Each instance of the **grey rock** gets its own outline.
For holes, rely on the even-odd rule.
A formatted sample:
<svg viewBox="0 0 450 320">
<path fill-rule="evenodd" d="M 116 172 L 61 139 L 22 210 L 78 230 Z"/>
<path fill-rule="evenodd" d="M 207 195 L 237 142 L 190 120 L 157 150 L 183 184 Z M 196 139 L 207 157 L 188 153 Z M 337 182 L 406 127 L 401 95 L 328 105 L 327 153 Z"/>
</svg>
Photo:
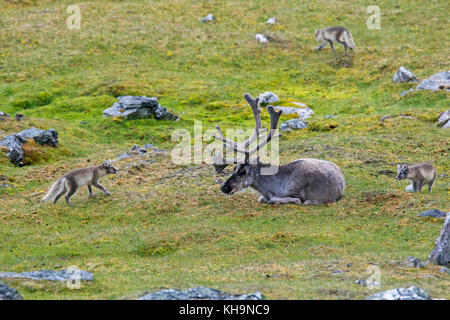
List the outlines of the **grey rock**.
<svg viewBox="0 0 450 320">
<path fill-rule="evenodd" d="M 345 271 L 339 270 L 333 270 L 333 274 L 343 274 L 344 272 Z"/>
<path fill-rule="evenodd" d="M 443 227 L 438 238 L 436 239 L 434 247 L 429 257 L 432 262 L 438 265 L 450 267 L 450 214 L 447 214 Z"/>
<path fill-rule="evenodd" d="M 450 274 L 450 269 L 446 267 L 444 267 L 440 269 L 440 272 Z"/>
<path fill-rule="evenodd" d="M 268 92 L 268 91 L 259 95 L 259 103 L 263 104 L 267 104 L 272 103 L 279 102 L 280 100 L 276 94 L 272 92 Z"/>
<path fill-rule="evenodd" d="M 284 122 L 280 125 L 280 129 L 281 131 L 292 130 L 290 129 L 296 130 L 303 129 L 307 128 L 307 124 L 301 120 L 299 119 L 292 119 L 285 122 Z"/>
<path fill-rule="evenodd" d="M 368 300 L 432 300 L 426 291 L 414 286 L 407 288 L 402 288 L 394 289 L 378 293 L 370 296 L 365 299 Z"/>
<path fill-rule="evenodd" d="M 213 14 L 208 14 L 208 15 L 200 19 L 202 20 L 199 21 L 204 22 L 212 22 L 216 20 L 216 19 Z"/>
<path fill-rule="evenodd" d="M 407 267 L 411 268 L 415 267 L 416 268 L 421 268 L 425 267 L 426 264 L 425 264 L 418 259 L 418 258 L 411 256 L 410 255 L 407 259 L 406 264 Z"/>
<path fill-rule="evenodd" d="M 34 128 L 30 128 L 30 129 L 23 130 L 23 131 L 17 134 L 21 136 L 21 137 L 26 138 L 31 138 L 37 143 L 41 145 L 53 147 L 57 147 L 58 145 L 58 134 L 56 130 L 55 129 L 43 130 Z"/>
<path fill-rule="evenodd" d="M 447 91 L 449 90 L 450 86 L 450 71 L 444 71 L 434 74 L 428 78 L 423 80 L 418 84 L 417 89 L 420 90 L 428 90 L 437 91 L 443 89 Z"/>
<path fill-rule="evenodd" d="M 290 114 L 297 114 L 300 119 L 304 120 L 311 117 L 314 113 L 313 110 L 306 105 L 301 103 L 298 103 L 299 106 L 303 106 L 299 108 L 293 107 L 274 106 L 274 109 L 278 111 L 282 111 L 282 113 L 287 115 Z"/>
<path fill-rule="evenodd" d="M 417 82 L 417 79 L 413 73 L 409 70 L 402 66 L 398 69 L 398 70 L 394 75 L 393 80 L 395 83 L 406 82 Z"/>
<path fill-rule="evenodd" d="M 11 160 L 9 161 L 17 166 L 23 166 L 24 154 L 24 152 L 22 148 L 23 145 L 26 141 L 26 139 L 17 134 L 7 136 L 1 140 L 0 141 L 0 146 L 8 148 L 7 157 Z"/>
<path fill-rule="evenodd" d="M 278 21 L 276 17 L 271 17 L 273 18 L 269 18 L 266 22 L 266 24 L 278 24 Z"/>
<path fill-rule="evenodd" d="M 445 125 L 444 124 L 442 128 L 445 129 L 449 129 L 450 127 L 450 121 L 447 121 Z"/>
<path fill-rule="evenodd" d="M 153 97 L 137 96 L 120 96 L 118 98 L 119 102 L 115 102 L 113 106 L 103 111 L 104 116 L 119 117 L 123 117 L 127 119 L 143 119 L 155 117 L 158 120 L 178 120 L 178 116 L 175 115 L 169 112 L 166 108 L 159 104 L 157 98 Z"/>
<path fill-rule="evenodd" d="M 266 36 L 262 34 L 256 34 L 255 37 L 256 40 L 261 43 L 267 43 L 269 42 Z"/>
<path fill-rule="evenodd" d="M 79 279 L 85 281 L 93 281 L 93 274 L 87 271 L 83 270 L 60 270 L 56 271 L 52 270 L 42 270 L 38 271 L 32 271 L 20 273 L 10 272 L 6 272 L 0 273 L 0 278 L 23 278 L 35 280 L 42 280 L 59 281 L 63 282 L 74 278 Z"/>
<path fill-rule="evenodd" d="M 21 121 L 27 118 L 26 117 L 24 114 L 15 114 L 15 117 L 14 115 L 15 120 L 20 121 Z"/>
<path fill-rule="evenodd" d="M 414 188 L 412 184 L 408 185 L 405 189 L 406 192 L 410 192 L 414 193 Z"/>
<path fill-rule="evenodd" d="M 205 287 L 195 287 L 186 290 L 182 290 L 168 289 L 159 291 L 152 293 L 147 294 L 137 299 L 140 300 L 263 300 L 264 298 L 260 292 L 256 292 L 251 294 L 236 295 L 232 295 L 225 292 Z"/>
<path fill-rule="evenodd" d="M 325 118 L 329 119 L 332 118 L 337 118 L 337 116 L 333 115 L 325 115 Z"/>
<path fill-rule="evenodd" d="M 1 282 L 0 283 L 0 300 L 23 300 L 22 296 L 18 293 L 16 289 L 12 288 Z"/>
<path fill-rule="evenodd" d="M 10 115 L 2 111 L 0 111 L 0 117 L 10 117 Z"/>
<path fill-rule="evenodd" d="M 418 217 L 428 217 L 439 218 L 446 217 L 446 212 L 441 211 L 436 209 L 433 209 L 429 210 L 419 213 Z"/>
<path fill-rule="evenodd" d="M 440 115 L 438 119 L 439 124 L 437 125 L 441 126 L 445 126 L 448 125 L 450 121 L 450 110 L 447 110 Z"/>
<path fill-rule="evenodd" d="M 375 286 L 379 287 L 380 285 L 379 283 L 374 281 L 361 280 L 357 280 L 356 279 L 355 284 L 358 284 L 366 287 L 367 286 Z"/>
<path fill-rule="evenodd" d="M 153 149 L 151 148 L 156 149 L 157 149 L 157 147 L 150 143 L 148 143 L 144 145 L 143 148 L 144 150 L 149 149 Z"/>
</svg>

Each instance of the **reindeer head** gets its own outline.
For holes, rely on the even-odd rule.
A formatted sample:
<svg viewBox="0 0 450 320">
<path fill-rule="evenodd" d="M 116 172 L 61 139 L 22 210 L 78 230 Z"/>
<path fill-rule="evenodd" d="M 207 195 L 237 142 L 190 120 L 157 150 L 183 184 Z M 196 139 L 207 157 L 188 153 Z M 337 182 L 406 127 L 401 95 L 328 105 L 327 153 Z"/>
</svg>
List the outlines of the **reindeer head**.
<svg viewBox="0 0 450 320">
<path fill-rule="evenodd" d="M 260 174 L 260 170 L 264 165 L 259 162 L 259 157 L 252 160 L 251 156 L 256 153 L 273 139 L 278 138 L 279 134 L 275 134 L 279 119 L 283 111 L 276 112 L 272 106 L 267 106 L 267 110 L 270 116 L 271 122 L 271 128 L 265 136 L 260 137 L 260 133 L 265 133 L 267 129 L 261 129 L 261 124 L 260 111 L 258 107 L 259 98 L 253 99 L 249 93 L 244 95 L 252 110 L 255 120 L 255 128 L 253 133 L 250 138 L 240 144 L 235 141 L 224 137 L 222 130 L 217 125 L 217 134 L 214 138 L 223 142 L 225 148 L 230 149 L 237 153 L 245 155 L 244 161 L 239 162 L 237 155 L 232 159 L 225 159 L 222 154 L 214 157 L 214 166 L 217 173 L 221 172 L 230 164 L 237 164 L 231 177 L 221 185 L 221 191 L 226 194 L 232 194 L 237 191 L 241 190 L 251 185 L 254 179 Z M 257 140 L 259 140 L 258 144 L 248 151 L 248 147 Z"/>
</svg>

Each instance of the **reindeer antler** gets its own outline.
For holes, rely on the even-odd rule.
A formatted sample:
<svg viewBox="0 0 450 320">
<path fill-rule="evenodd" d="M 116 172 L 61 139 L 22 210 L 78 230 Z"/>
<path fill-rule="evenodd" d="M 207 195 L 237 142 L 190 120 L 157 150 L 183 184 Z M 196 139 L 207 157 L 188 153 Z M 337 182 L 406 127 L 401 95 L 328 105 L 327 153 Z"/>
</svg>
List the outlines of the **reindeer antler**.
<svg viewBox="0 0 450 320">
<path fill-rule="evenodd" d="M 244 97 L 247 101 L 252 109 L 253 115 L 255 119 L 255 128 L 250 138 L 239 144 L 236 141 L 226 138 L 218 125 L 216 128 L 218 134 L 213 137 L 216 139 L 222 141 L 227 149 L 232 149 L 237 152 L 245 155 L 245 163 L 249 163 L 251 156 L 258 151 L 273 139 L 278 138 L 279 134 L 275 135 L 275 131 L 277 127 L 279 119 L 283 111 L 276 112 L 272 106 L 267 106 L 267 110 L 269 113 L 271 120 L 271 126 L 269 131 L 266 136 L 261 139 L 258 145 L 250 150 L 246 150 L 254 141 L 258 139 L 260 134 L 266 132 L 266 129 L 261 129 L 261 124 L 260 111 L 258 106 L 259 98 L 253 99 L 250 94 L 246 93 Z M 227 160 L 221 155 L 216 155 L 214 158 L 214 165 L 217 172 L 221 172 L 228 164 L 236 163 L 238 162 L 236 157 L 232 160 Z"/>
</svg>

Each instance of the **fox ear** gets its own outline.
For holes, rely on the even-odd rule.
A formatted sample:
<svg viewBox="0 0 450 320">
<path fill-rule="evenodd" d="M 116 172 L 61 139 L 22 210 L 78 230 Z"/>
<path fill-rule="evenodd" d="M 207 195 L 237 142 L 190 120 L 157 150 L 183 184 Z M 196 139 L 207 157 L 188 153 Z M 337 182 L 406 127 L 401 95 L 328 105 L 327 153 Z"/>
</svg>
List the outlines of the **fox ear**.
<svg viewBox="0 0 450 320">
<path fill-rule="evenodd" d="M 105 168 L 110 166 L 111 164 L 112 163 L 108 160 L 106 161 L 102 164 L 103 168 L 104 166 Z"/>
</svg>

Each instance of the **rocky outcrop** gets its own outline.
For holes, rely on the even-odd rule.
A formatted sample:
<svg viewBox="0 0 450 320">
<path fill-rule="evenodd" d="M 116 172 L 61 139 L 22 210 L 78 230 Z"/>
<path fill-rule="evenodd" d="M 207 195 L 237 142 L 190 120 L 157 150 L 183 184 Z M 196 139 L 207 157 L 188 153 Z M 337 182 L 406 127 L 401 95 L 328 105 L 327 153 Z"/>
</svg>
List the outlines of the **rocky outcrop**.
<svg viewBox="0 0 450 320">
<path fill-rule="evenodd" d="M 170 112 L 164 107 L 160 105 L 156 97 L 134 96 L 120 96 L 118 98 L 119 102 L 115 102 L 113 106 L 103 111 L 103 115 L 113 117 L 121 117 L 127 119 L 143 119 L 154 118 L 158 120 L 178 120 L 178 116 Z"/>
<path fill-rule="evenodd" d="M 435 264 L 443 266 L 450 267 L 450 214 L 447 214 L 443 227 L 438 238 L 436 239 L 434 248 L 430 254 L 429 259 Z"/>
<path fill-rule="evenodd" d="M 417 82 L 417 79 L 413 73 L 409 70 L 402 66 L 401 66 L 394 75 L 393 80 L 395 83 L 410 82 Z"/>
<path fill-rule="evenodd" d="M 264 299 L 263 295 L 259 292 L 254 293 L 250 294 L 236 295 L 232 295 L 225 292 L 205 287 L 196 287 L 185 290 L 181 290 L 169 289 L 159 291 L 152 293 L 147 294 L 137 299 L 140 300 L 262 300 Z"/>
<path fill-rule="evenodd" d="M 22 296 L 13 288 L 12 288 L 1 282 L 0 283 L 0 300 L 23 300 Z"/>
</svg>

